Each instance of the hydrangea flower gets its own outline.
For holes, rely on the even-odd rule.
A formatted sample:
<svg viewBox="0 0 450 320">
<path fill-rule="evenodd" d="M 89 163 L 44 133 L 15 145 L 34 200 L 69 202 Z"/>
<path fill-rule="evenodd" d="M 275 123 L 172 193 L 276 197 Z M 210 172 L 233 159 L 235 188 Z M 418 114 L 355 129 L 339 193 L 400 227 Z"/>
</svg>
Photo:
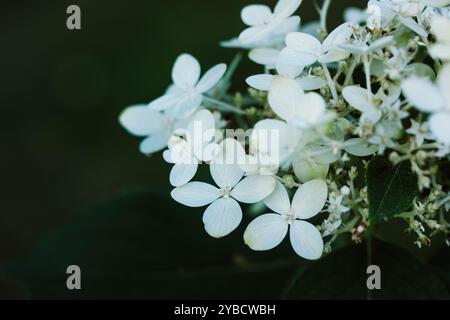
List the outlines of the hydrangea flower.
<svg viewBox="0 0 450 320">
<path fill-rule="evenodd" d="M 172 76 L 173 84 L 165 94 L 149 103 L 149 108 L 160 111 L 165 110 L 178 117 L 182 117 L 187 116 L 199 108 L 203 100 L 203 95 L 217 84 L 225 73 L 226 69 L 226 64 L 218 64 L 210 69 L 200 78 L 201 69 L 198 60 L 189 54 L 181 54 L 176 60 L 172 70 Z"/>
<path fill-rule="evenodd" d="M 431 113 L 429 120 L 430 131 L 435 135 L 438 140 L 446 145 L 450 144 L 450 96 L 449 92 L 450 84 L 450 65 L 446 65 L 440 73 L 437 81 L 437 85 L 434 84 L 427 78 L 412 77 L 407 79 L 402 82 L 402 89 L 409 102 L 421 111 Z"/>
<path fill-rule="evenodd" d="M 182 127 L 186 119 L 174 119 L 165 113 L 150 108 L 146 105 L 140 104 L 142 105 L 134 105 L 127 108 L 123 111 L 119 117 L 120 124 L 132 135 L 140 137 L 146 137 L 140 144 L 139 148 L 142 153 L 149 154 L 160 151 L 167 146 L 168 140 L 174 130 L 179 127 Z"/>
<path fill-rule="evenodd" d="M 242 21 L 249 27 L 242 32 L 239 36 L 239 41 L 243 44 L 255 43 L 285 34 L 298 28 L 300 21 L 300 16 L 291 16 L 298 8 L 302 2 L 302 0 L 279 0 L 273 12 L 271 10 L 267 5 L 250 5 L 245 7 L 241 12 Z"/>
<path fill-rule="evenodd" d="M 170 139 L 168 145 L 169 149 L 163 152 L 163 156 L 166 161 L 174 164 L 170 174 L 170 183 L 174 186 L 180 186 L 190 181 L 194 176 L 197 171 L 198 164 L 204 161 L 211 161 L 219 151 L 219 146 L 215 140 L 216 136 L 215 125 L 216 120 L 210 111 L 206 110 L 201 110 L 191 117 L 186 129 L 180 129 L 176 130 Z"/>
<path fill-rule="evenodd" d="M 322 64 L 326 64 L 343 60 L 349 56 L 348 52 L 343 50 L 339 46 L 348 42 L 353 32 L 353 25 L 347 21 L 331 32 L 322 43 L 316 38 L 306 33 L 298 32 L 289 33 L 286 38 L 286 47 L 280 54 L 281 63 L 286 66 L 290 65 L 294 69 L 311 65 L 317 62 Z"/>
<path fill-rule="evenodd" d="M 392 86 L 387 94 L 381 89 L 374 95 L 366 89 L 356 86 L 348 86 L 343 89 L 342 94 L 345 100 L 353 107 L 362 113 L 361 121 L 367 121 L 373 123 L 378 122 L 381 118 L 383 108 L 389 108 L 397 101 L 400 96 L 401 91 L 399 87 L 395 86 Z"/>
<path fill-rule="evenodd" d="M 213 237 L 219 238 L 227 235 L 237 228 L 242 219 L 242 210 L 238 202 L 247 203 L 256 203 L 268 197 L 273 191 L 275 187 L 275 182 L 273 178 L 269 176 L 252 175 L 241 180 L 244 174 L 236 162 L 232 161 L 225 161 L 228 156 L 219 155 L 217 159 L 210 164 L 210 173 L 217 187 L 207 183 L 195 181 L 176 188 L 171 193 L 172 198 L 176 201 L 187 206 L 194 207 L 200 207 L 208 205 L 203 215 L 203 220 L 206 232 Z M 242 155 L 243 151 L 228 151 L 231 150 L 240 150 L 237 141 L 230 139 L 225 139 L 221 146 L 221 150 L 238 153 Z"/>
<path fill-rule="evenodd" d="M 322 237 L 318 229 L 310 223 L 303 220 L 312 218 L 321 211 L 327 199 L 327 186 L 324 181 L 319 179 L 310 181 L 300 186 L 297 190 L 291 203 L 286 189 L 279 183 L 277 185 L 273 193 L 263 202 L 274 212 L 261 215 L 252 221 L 247 227 L 244 233 L 244 241 L 251 249 L 259 251 L 265 250 L 269 250 L 279 245 L 285 237 L 288 231 L 291 244 L 295 252 L 300 256 L 306 259 L 313 260 L 321 257 L 323 249 L 323 242 Z"/>
<path fill-rule="evenodd" d="M 356 181 L 356 177 L 372 173 L 365 169 L 367 157 L 376 154 L 396 167 L 400 163 L 417 176 L 416 201 L 407 211 L 394 216 L 404 219 L 417 238 L 416 245 L 429 245 L 430 236 L 438 232 L 450 235 L 450 224 L 446 219 L 446 211 L 450 206 L 448 185 L 443 169 L 450 153 L 450 64 L 450 0 L 369 0 L 366 10 L 353 8 L 345 11 L 345 22 L 327 34 L 327 17 L 331 1 L 324 0 L 317 20 L 299 28 L 300 17 L 294 15 L 302 0 L 279 0 L 273 12 L 266 5 L 250 5 L 241 10 L 241 18 L 248 27 L 239 37 L 222 45 L 249 49 L 249 59 L 264 67 L 264 72 L 245 78 L 250 90 L 242 92 L 230 92 L 230 79 L 240 60 L 239 54 L 233 61 L 226 75 L 224 63 L 213 67 L 200 79 L 200 66 L 197 60 L 188 54 L 180 54 L 172 70 L 173 83 L 164 95 L 147 105 L 130 106 L 120 116 L 120 123 L 133 135 L 145 137 L 140 146 L 142 153 L 151 153 L 167 148 L 163 153 L 164 160 L 173 164 L 169 179 L 174 188 L 171 193 L 173 199 L 187 206 L 198 207 L 207 206 L 202 217 L 206 231 L 212 237 L 223 237 L 237 228 L 244 216 L 240 203 L 254 204 L 249 208 L 252 215 L 262 214 L 265 204 L 274 212 L 260 215 L 249 224 L 244 234 L 244 240 L 253 250 L 268 250 L 278 245 L 288 233 L 295 252 L 306 259 L 316 259 L 331 251 L 333 242 L 341 234 L 351 235 L 352 241 L 359 242 L 372 222 L 368 203 L 374 190 Z M 200 164 L 208 166 L 214 184 L 193 180 Z M 327 215 L 316 227 L 305 220 L 320 213 Z M 291 189 L 294 195 L 291 204 L 287 189 Z"/>
<path fill-rule="evenodd" d="M 431 56 L 447 61 L 450 61 L 450 18 L 446 18 L 441 16 L 437 16 L 432 19 L 431 24 L 431 31 L 436 38 L 437 42 L 429 48 Z"/>
</svg>

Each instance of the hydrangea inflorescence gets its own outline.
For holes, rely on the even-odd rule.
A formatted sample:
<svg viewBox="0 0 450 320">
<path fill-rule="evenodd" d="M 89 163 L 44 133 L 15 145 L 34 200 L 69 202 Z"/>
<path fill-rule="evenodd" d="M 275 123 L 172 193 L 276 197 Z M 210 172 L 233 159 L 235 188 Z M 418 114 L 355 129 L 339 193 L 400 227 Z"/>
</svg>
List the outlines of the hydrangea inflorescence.
<svg viewBox="0 0 450 320">
<path fill-rule="evenodd" d="M 416 245 L 429 244 L 432 236 L 438 233 L 449 235 L 450 226 L 446 219 L 450 205 L 449 183 L 446 174 L 450 150 L 450 0 L 370 0 L 365 9 L 349 8 L 344 13 L 345 21 L 333 30 L 327 30 L 327 14 L 331 0 L 324 0 L 318 21 L 300 25 L 299 9 L 302 0 L 279 0 L 273 9 L 263 5 L 249 5 L 242 10 L 241 17 L 246 27 L 237 38 L 222 42 L 223 46 L 249 50 L 249 59 L 263 67 L 261 73 L 243 79 L 249 86 L 248 93 L 229 93 L 229 81 L 237 65 L 217 64 L 202 76 L 199 61 L 189 54 L 182 54 L 177 58 L 172 71 L 173 83 L 161 97 L 146 104 L 130 106 L 120 115 L 120 122 L 131 134 L 145 138 L 140 144 L 140 152 L 148 154 L 164 150 L 163 159 L 173 165 L 169 179 L 174 188 L 170 195 L 176 201 L 190 207 L 206 207 L 203 216 L 206 232 L 216 238 L 228 235 L 238 227 L 244 217 L 240 203 L 252 204 L 261 214 L 248 224 L 243 236 L 244 242 L 253 250 L 268 250 L 278 246 L 288 233 L 294 252 L 306 259 L 316 259 L 331 251 L 333 243 L 339 235 L 348 234 L 355 241 L 359 241 L 369 226 L 375 222 L 371 219 L 375 206 L 369 199 L 378 199 L 370 192 L 384 192 L 370 189 L 369 160 L 384 157 L 394 167 L 407 164 L 407 168 L 416 178 L 412 190 L 417 189 L 407 210 L 394 214 L 408 223 L 408 229 L 417 235 Z M 194 180 L 199 164 L 208 165 L 214 185 Z"/>
</svg>

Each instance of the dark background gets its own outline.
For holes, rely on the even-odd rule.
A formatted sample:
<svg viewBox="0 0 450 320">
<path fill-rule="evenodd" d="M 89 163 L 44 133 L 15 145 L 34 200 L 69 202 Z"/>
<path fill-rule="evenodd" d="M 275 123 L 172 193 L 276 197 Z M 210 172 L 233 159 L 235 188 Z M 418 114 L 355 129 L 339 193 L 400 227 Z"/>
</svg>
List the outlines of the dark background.
<svg viewBox="0 0 450 320">
<path fill-rule="evenodd" d="M 219 240 L 206 236 L 201 220 L 202 208 L 190 209 L 179 205 L 169 198 L 170 186 L 168 179 L 170 167 L 159 154 L 147 158 L 138 152 L 139 139 L 131 136 L 118 124 L 118 115 L 128 105 L 148 102 L 162 94 L 171 81 L 170 74 L 173 62 L 180 53 L 187 52 L 198 58 L 204 70 L 220 62 L 230 62 L 239 50 L 220 48 L 219 42 L 237 36 L 244 26 L 240 19 L 240 11 L 246 5 L 256 2 L 274 6 L 276 1 L 222 0 L 181 0 L 163 1 L 141 0 L 54 0 L 2 2 L 0 14 L 0 96 L 1 124 L 0 259 L 0 297 L 74 298 L 231 298 L 366 298 L 365 245 L 357 245 L 312 264 L 296 257 L 287 240 L 278 248 L 265 253 L 253 252 L 242 243 L 242 236 L 247 220 L 230 236 Z M 448 292 L 430 269 L 406 254 L 383 244 L 375 244 L 374 252 L 383 254 L 375 258 L 383 267 L 385 289 L 379 297 L 397 298 L 444 297 Z M 392 222 L 386 226 L 384 236 L 397 242 L 401 238 L 411 252 L 426 256 L 437 250 L 413 250 L 413 236 L 402 235 L 405 225 Z M 83 271 L 83 291 L 75 292 L 67 291 L 65 268 L 70 264 L 79 264 Z M 233 90 L 245 90 L 244 78 L 261 70 L 245 57 L 234 77 Z M 365 5 L 363 0 L 334 0 L 329 15 L 330 28 L 342 22 L 342 9 L 350 5 Z M 82 30 L 70 31 L 66 28 L 66 7 L 76 3 L 82 11 Z M 304 23 L 318 18 L 313 0 L 304 0 L 298 12 Z M 436 268 L 448 276 L 448 251 L 437 257 Z M 304 274 L 303 281 L 297 281 L 299 274 Z"/>
<path fill-rule="evenodd" d="M 244 27 L 240 19 L 240 9 L 254 1 L 235 0 L 231 1 L 179 0 L 164 1 L 142 0 L 40 1 L 2 3 L 0 18 L 0 70 L 1 74 L 0 103 L 2 118 L 1 134 L 2 138 L 0 216 L 0 264 L 14 257 L 79 210 L 119 190 L 130 187 L 152 185 L 163 191 L 170 191 L 168 176 L 170 167 L 166 165 L 159 154 L 147 158 L 138 152 L 138 139 L 130 136 L 118 125 L 117 116 L 128 105 L 147 102 L 161 94 L 170 82 L 171 66 L 179 53 L 188 52 L 198 58 L 204 70 L 219 62 L 230 62 L 237 50 L 220 48 L 219 42 L 237 35 Z M 66 7 L 71 4 L 79 4 L 82 14 L 82 30 L 70 31 L 66 28 Z M 235 78 L 235 87 L 243 87 L 245 77 L 258 69 L 245 58 Z M 337 24 L 342 16 L 340 7 L 361 1 L 340 1 L 334 1 L 330 17 L 331 23 Z M 299 11 L 304 22 L 316 18 L 313 1 L 305 0 Z M 276 1 L 256 1 L 273 6 Z"/>
</svg>

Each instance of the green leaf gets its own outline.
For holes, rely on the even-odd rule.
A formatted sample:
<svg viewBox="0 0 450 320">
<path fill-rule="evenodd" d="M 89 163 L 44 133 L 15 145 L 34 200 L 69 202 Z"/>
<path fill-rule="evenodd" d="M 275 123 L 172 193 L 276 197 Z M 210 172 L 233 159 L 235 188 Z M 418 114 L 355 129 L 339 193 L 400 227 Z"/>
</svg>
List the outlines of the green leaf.
<svg viewBox="0 0 450 320">
<path fill-rule="evenodd" d="M 364 244 L 346 248 L 336 252 L 308 266 L 300 268 L 285 296 L 290 299 L 367 299 L 369 293 L 366 283 L 369 276 L 366 272 L 367 257 Z M 383 242 L 373 241 L 373 250 L 372 263 L 380 268 L 381 289 L 371 290 L 370 294 L 373 299 L 436 299 L 449 298 L 449 294 L 442 282 L 430 268 L 403 250 Z"/>
<path fill-rule="evenodd" d="M 417 192 L 417 177 L 412 173 L 408 162 L 402 162 L 395 167 L 386 159 L 380 157 L 376 157 L 369 162 L 366 174 L 366 181 L 368 190 L 369 210 L 369 218 L 371 222 L 377 222 L 386 220 L 409 209 Z"/>
<path fill-rule="evenodd" d="M 19 258 L 3 270 L 4 281 L 0 281 L 0 292 L 3 284 L 17 283 L 26 297 L 39 298 L 172 298 L 176 299 L 197 298 L 275 298 L 279 296 L 294 267 L 304 262 L 292 252 L 287 243 L 276 250 L 266 253 L 254 252 L 244 245 L 242 235 L 246 222 L 229 236 L 222 239 L 213 239 L 205 233 L 201 219 L 204 208 L 189 208 L 175 204 L 168 196 L 143 189 L 131 192 L 124 192 L 84 212 L 71 221 L 52 232 L 27 254 Z M 69 265 L 79 265 L 82 272 L 82 290 L 67 290 L 66 285 L 66 270 Z"/>
</svg>

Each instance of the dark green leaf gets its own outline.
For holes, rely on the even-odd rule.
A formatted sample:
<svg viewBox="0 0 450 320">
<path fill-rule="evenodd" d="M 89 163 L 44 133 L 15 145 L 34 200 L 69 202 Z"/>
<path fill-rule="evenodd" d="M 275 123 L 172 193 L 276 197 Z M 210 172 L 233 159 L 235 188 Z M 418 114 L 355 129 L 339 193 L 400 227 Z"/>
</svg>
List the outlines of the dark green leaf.
<svg viewBox="0 0 450 320">
<path fill-rule="evenodd" d="M 287 298 L 294 299 L 367 299 L 368 295 L 366 265 L 367 261 L 365 245 L 358 245 L 340 250 L 309 266 L 303 268 L 296 279 L 292 279 L 294 283 L 287 294 Z M 429 267 L 419 261 L 405 251 L 385 243 L 374 241 L 372 264 L 380 266 L 381 276 L 381 290 L 371 290 L 371 298 L 376 299 L 416 299 L 449 298 L 448 292 L 440 280 Z"/>
<path fill-rule="evenodd" d="M 30 297 L 37 298 L 244 298 L 274 298 L 278 297 L 290 275 L 293 268 L 303 261 L 294 255 L 288 246 L 266 253 L 253 252 L 244 245 L 242 235 L 245 221 L 240 229 L 222 239 L 211 238 L 205 233 L 201 219 L 204 208 L 193 209 L 177 205 L 166 196 L 144 190 L 123 193 L 85 212 L 44 239 L 25 256 L 18 259 L 3 272 L 7 283 L 20 283 Z M 71 264 L 79 265 L 82 272 L 82 291 L 71 291 L 66 288 L 66 268 Z"/>
<path fill-rule="evenodd" d="M 388 219 L 409 209 L 417 192 L 417 179 L 410 169 L 409 162 L 402 162 L 394 167 L 389 161 L 380 157 L 376 157 L 369 162 L 366 174 L 366 178 L 368 191 L 369 209 L 369 217 L 372 222 L 377 222 Z"/>
</svg>

